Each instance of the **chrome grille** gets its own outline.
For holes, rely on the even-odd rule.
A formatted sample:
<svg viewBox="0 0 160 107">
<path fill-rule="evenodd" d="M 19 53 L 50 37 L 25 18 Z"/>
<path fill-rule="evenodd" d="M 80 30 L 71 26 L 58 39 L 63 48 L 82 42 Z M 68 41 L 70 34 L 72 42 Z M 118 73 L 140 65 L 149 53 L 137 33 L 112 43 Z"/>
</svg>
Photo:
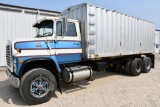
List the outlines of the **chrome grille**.
<svg viewBox="0 0 160 107">
<path fill-rule="evenodd" d="M 11 48 L 8 44 L 6 47 L 6 58 L 7 66 L 11 67 Z"/>
</svg>

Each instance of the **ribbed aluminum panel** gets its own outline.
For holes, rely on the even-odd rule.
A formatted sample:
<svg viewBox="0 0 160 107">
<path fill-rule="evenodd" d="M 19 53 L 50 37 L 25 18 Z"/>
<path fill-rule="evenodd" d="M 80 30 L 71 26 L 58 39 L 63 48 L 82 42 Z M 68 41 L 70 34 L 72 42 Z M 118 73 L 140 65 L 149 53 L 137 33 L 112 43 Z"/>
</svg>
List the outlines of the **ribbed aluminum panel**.
<svg viewBox="0 0 160 107">
<path fill-rule="evenodd" d="M 67 18 L 79 20 L 81 28 L 82 39 L 83 57 L 86 58 L 104 57 L 107 57 L 125 55 L 137 54 L 146 53 L 150 53 L 154 52 L 154 30 L 155 32 L 154 24 L 150 22 L 137 18 L 133 17 L 113 11 L 92 5 L 86 4 L 81 4 L 74 6 L 70 7 L 61 13 L 61 15 L 68 17 Z"/>
<path fill-rule="evenodd" d="M 160 30 L 156 30 L 155 33 L 155 53 L 160 53 Z"/>
<path fill-rule="evenodd" d="M 0 45 L 0 66 L 6 66 L 6 46 L 7 40 L 13 40 L 19 38 L 32 38 L 36 36 L 36 29 L 32 27 L 32 24 L 36 22 L 38 20 L 42 18 L 47 16 L 52 17 L 55 15 L 50 15 L 55 13 L 49 12 L 48 11 L 48 16 L 46 12 L 45 15 L 40 14 L 39 15 L 37 10 L 37 12 L 33 12 L 36 10 L 31 10 L 29 11 L 25 9 L 22 8 L 14 9 L 7 7 L 5 8 L 0 8 Z M 5 7 L 4 5 L 3 7 Z"/>
</svg>

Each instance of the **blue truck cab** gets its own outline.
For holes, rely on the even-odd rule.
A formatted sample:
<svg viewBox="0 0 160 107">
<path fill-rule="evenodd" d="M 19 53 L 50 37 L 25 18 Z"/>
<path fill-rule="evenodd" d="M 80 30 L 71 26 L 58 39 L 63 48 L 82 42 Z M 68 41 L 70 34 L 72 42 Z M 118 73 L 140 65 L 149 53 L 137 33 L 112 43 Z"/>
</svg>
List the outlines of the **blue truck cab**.
<svg viewBox="0 0 160 107">
<path fill-rule="evenodd" d="M 49 18 L 44 18 L 36 22 L 33 26 L 37 28 L 37 34 L 35 38 L 31 39 L 21 39 L 13 41 L 8 41 L 6 48 L 7 71 L 7 75 L 13 86 L 20 89 L 20 92 L 24 100 L 28 102 L 29 104 L 33 104 L 42 103 L 47 101 L 51 98 L 55 91 L 57 87 L 61 91 L 60 81 L 62 80 L 67 83 L 70 83 L 90 78 L 92 75 L 92 69 L 88 66 L 79 66 L 78 64 L 82 59 L 82 54 L 81 37 L 79 28 L 79 24 L 77 20 L 74 20 L 62 18 L 51 18 L 47 17 Z M 73 72 L 75 72 L 74 74 L 73 76 Z"/>
</svg>

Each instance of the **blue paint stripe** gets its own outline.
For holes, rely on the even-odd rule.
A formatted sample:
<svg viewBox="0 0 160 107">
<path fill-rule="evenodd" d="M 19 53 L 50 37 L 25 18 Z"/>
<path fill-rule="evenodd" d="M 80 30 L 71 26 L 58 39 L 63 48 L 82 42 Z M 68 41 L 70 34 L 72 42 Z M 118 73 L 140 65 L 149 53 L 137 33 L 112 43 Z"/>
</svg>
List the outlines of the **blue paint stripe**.
<svg viewBox="0 0 160 107">
<path fill-rule="evenodd" d="M 80 62 L 82 57 L 82 54 L 77 54 L 79 53 L 75 54 L 64 54 L 53 56 L 55 55 L 51 56 L 44 56 L 47 57 L 53 58 L 51 59 L 56 63 L 58 70 L 59 68 L 59 73 L 61 71 L 59 65 L 60 64 L 65 64 L 69 63 Z M 36 58 L 36 56 L 24 56 L 22 57 L 16 57 L 16 60 L 17 64 L 16 62 L 17 69 L 16 73 L 18 76 L 21 66 L 23 65 L 19 64 L 19 60 L 23 60 L 23 62 L 28 59 Z M 38 57 L 41 58 L 41 56 L 37 56 L 38 59 Z"/>
<path fill-rule="evenodd" d="M 56 48 L 81 48 L 81 42 L 76 42 L 78 41 L 72 42 L 65 42 L 61 41 L 56 43 Z"/>
<path fill-rule="evenodd" d="M 76 62 L 80 62 L 82 57 L 82 54 L 63 54 L 61 55 L 57 55 L 56 57 L 59 64 L 63 64 Z"/>
<path fill-rule="evenodd" d="M 28 42 L 21 42 L 15 43 L 15 49 L 48 49 L 47 45 L 46 45 L 45 41 L 36 41 L 38 42 L 34 41 L 32 42 L 30 41 Z M 73 47 L 73 49 L 77 48 L 81 48 L 81 42 L 79 41 L 61 41 L 55 42 L 57 43 L 51 42 L 49 41 L 48 43 L 51 48 L 54 49 L 56 48 L 61 49 L 69 49 L 67 48 L 72 49 Z"/>
<path fill-rule="evenodd" d="M 44 48 L 45 49 L 46 48 L 47 50 L 47 46 L 45 42 L 39 42 L 40 43 L 42 44 L 38 47 L 37 44 L 39 43 L 37 42 L 23 42 L 21 43 L 15 43 L 15 49 L 33 49 L 38 48 L 36 49 L 40 48 L 38 49 Z"/>
</svg>

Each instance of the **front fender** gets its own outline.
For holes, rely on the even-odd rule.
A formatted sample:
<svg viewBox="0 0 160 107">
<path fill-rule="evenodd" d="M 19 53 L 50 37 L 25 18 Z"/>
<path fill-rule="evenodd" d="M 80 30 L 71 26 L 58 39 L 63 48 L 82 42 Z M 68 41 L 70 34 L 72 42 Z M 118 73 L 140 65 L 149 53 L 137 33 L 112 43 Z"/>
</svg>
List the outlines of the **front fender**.
<svg viewBox="0 0 160 107">
<path fill-rule="evenodd" d="M 37 58 L 29 57 L 22 57 L 18 58 L 20 57 L 16 58 L 17 64 L 16 63 L 17 68 L 16 75 L 19 77 L 21 77 L 23 74 L 24 69 L 27 64 L 32 62 L 39 61 L 51 61 L 55 66 L 56 64 L 56 68 L 59 73 L 61 72 L 61 70 L 57 61 L 56 57 L 54 56 L 50 57 L 35 57 Z M 21 65 L 19 62 L 21 59 L 23 62 Z"/>
</svg>

